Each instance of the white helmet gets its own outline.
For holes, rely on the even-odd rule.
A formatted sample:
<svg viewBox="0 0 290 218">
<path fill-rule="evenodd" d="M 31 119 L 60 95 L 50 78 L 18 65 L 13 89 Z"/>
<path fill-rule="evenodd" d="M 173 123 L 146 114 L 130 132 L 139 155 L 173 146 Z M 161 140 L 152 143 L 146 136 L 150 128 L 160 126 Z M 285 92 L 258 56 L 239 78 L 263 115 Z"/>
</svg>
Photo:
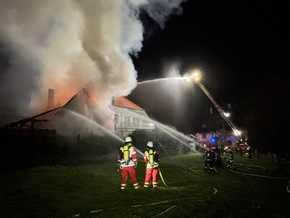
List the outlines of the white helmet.
<svg viewBox="0 0 290 218">
<path fill-rule="evenodd" d="M 126 137 L 125 140 L 126 144 L 128 142 L 132 142 L 132 141 L 131 137 Z"/>
<path fill-rule="evenodd" d="M 148 147 L 153 148 L 153 142 L 152 141 L 148 141 L 147 144 Z"/>
</svg>

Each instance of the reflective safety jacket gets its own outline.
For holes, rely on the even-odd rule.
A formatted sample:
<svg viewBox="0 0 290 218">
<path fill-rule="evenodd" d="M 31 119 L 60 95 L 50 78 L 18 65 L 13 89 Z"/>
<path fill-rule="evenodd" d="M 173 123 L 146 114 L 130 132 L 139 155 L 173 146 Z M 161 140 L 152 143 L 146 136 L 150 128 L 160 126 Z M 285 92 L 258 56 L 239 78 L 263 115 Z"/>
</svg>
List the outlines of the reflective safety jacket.
<svg viewBox="0 0 290 218">
<path fill-rule="evenodd" d="M 207 150 L 206 152 L 205 150 L 204 159 L 206 161 L 211 161 L 215 160 L 215 152 L 211 150 Z"/>
<path fill-rule="evenodd" d="M 135 147 L 130 143 L 128 143 L 119 147 L 118 158 L 118 162 L 121 169 L 125 167 L 127 167 L 136 166 L 137 162 L 137 155 Z"/>
<path fill-rule="evenodd" d="M 155 150 L 151 149 L 147 149 L 144 153 L 144 161 L 146 165 L 146 168 L 154 168 L 159 166 L 159 161 L 160 159 L 159 152 Z"/>
<path fill-rule="evenodd" d="M 226 151 L 224 155 L 225 159 L 228 160 L 233 160 L 234 159 L 234 155 L 232 151 Z"/>
</svg>

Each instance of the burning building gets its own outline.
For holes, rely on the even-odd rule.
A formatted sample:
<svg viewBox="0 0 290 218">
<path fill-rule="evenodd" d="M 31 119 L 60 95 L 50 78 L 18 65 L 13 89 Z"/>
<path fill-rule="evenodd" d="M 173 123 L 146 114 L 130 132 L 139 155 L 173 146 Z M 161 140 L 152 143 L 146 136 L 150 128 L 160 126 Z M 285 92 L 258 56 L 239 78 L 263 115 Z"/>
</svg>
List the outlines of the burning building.
<svg viewBox="0 0 290 218">
<path fill-rule="evenodd" d="M 0 43 L 3 54 L 3 68 L 0 75 L 0 126 L 5 126 L 11 128 L 29 129 L 54 128 L 58 131 L 67 133 L 86 132 L 96 132 L 96 123 L 114 132 L 115 128 L 123 134 L 137 128 L 154 128 L 147 123 L 140 120 L 138 116 L 120 115 L 121 107 L 112 105 L 112 97 L 128 96 L 137 85 L 137 73 L 131 56 L 137 57 L 142 48 L 143 37 L 146 32 L 141 17 L 147 17 L 163 28 L 171 15 L 182 13 L 181 3 L 185 0 L 147 1 L 117 1 L 113 0 L 91 1 L 38 1 L 29 0 L 25 1 L 5 1 L 5 7 L 0 7 Z M 121 112 L 133 112 L 141 116 L 146 114 L 144 110 L 125 107 Z M 50 89 L 50 99 L 46 99 L 48 89 Z M 88 88 L 83 87 L 84 83 Z M 114 122 L 119 118 L 118 122 Z"/>
<path fill-rule="evenodd" d="M 95 109 L 96 105 L 97 97 L 89 95 L 87 88 L 85 87 L 76 94 L 63 106 L 52 108 L 54 90 L 50 89 L 48 91 L 48 110 L 42 113 L 26 118 L 17 120 L 9 123 L 2 127 L 5 129 L 9 129 L 13 131 L 22 132 L 29 130 L 30 132 L 42 130 L 54 130 L 59 133 L 64 135 L 79 134 L 104 134 L 104 130 L 112 132 L 112 134 L 116 134 L 120 137 L 123 137 L 131 133 L 137 129 L 146 129 L 150 130 L 155 128 L 154 123 L 147 120 L 150 120 L 144 109 L 124 97 L 120 97 L 114 98 L 109 107 L 110 112 L 105 121 L 103 115 L 100 116 Z"/>
</svg>

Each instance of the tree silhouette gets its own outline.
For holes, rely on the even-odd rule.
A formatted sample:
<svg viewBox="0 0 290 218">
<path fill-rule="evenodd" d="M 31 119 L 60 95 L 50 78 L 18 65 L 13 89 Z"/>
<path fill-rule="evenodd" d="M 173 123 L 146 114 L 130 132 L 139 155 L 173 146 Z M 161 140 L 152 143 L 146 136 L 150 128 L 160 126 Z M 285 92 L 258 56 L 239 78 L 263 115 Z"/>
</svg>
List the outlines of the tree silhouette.
<svg viewBox="0 0 290 218">
<path fill-rule="evenodd" d="M 289 86 L 287 76 L 281 75 L 277 75 L 266 79 L 259 84 L 252 90 L 251 90 L 242 103 L 242 115 L 244 124 L 248 131 L 250 145 L 255 146 L 266 151 L 276 154 L 281 157 L 290 159 L 289 150 L 290 150 L 289 139 L 289 106 L 290 97 L 289 96 Z"/>
</svg>

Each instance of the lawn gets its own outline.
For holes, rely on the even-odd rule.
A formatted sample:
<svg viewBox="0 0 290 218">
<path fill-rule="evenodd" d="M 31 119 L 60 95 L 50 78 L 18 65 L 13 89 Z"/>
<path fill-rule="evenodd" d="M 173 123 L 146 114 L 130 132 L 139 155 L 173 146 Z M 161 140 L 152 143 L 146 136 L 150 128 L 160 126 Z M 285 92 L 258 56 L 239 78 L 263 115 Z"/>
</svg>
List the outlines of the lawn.
<svg viewBox="0 0 290 218">
<path fill-rule="evenodd" d="M 236 163 L 237 167 L 235 171 L 228 170 L 223 159 L 223 166 L 217 167 L 218 172 L 205 172 L 203 168 L 203 161 L 201 153 L 191 153 L 186 155 L 162 158 L 160 163 L 160 167 L 165 184 L 159 179 L 159 188 L 154 190 L 142 188 L 145 172 L 145 167 L 140 156 L 137 171 L 137 176 L 141 186 L 139 190 L 134 190 L 129 178 L 125 192 L 120 192 L 120 175 L 117 169 L 116 160 L 106 160 L 101 163 L 87 165 L 67 166 L 41 166 L 20 171 L 6 172 L 1 172 L 0 189 L 0 218 L 20 218 L 25 217 L 34 218 L 58 217 L 62 218 L 73 217 L 210 217 L 290 217 L 290 194 L 286 189 L 290 175 L 290 169 L 289 162 L 283 161 L 284 171 L 280 173 L 277 169 L 277 163 L 270 157 L 261 155 L 259 159 L 250 160 L 245 156 L 236 156 Z"/>
</svg>

